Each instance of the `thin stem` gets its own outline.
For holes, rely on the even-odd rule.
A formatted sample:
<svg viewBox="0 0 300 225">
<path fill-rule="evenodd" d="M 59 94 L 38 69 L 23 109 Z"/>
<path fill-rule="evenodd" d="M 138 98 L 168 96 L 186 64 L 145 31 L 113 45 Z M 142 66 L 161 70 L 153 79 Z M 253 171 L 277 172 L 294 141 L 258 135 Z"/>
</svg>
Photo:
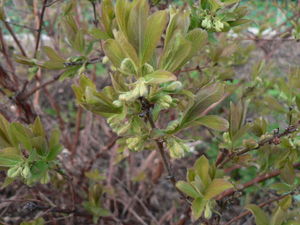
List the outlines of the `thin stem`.
<svg viewBox="0 0 300 225">
<path fill-rule="evenodd" d="M 282 137 L 286 136 L 297 131 L 299 126 L 300 126 L 300 121 L 298 121 L 297 124 L 288 126 L 282 133 L 277 134 L 272 137 L 263 139 L 264 140 L 259 141 L 257 147 L 253 148 L 244 148 L 239 151 L 240 152 L 229 154 L 227 159 L 226 159 L 222 162 L 221 162 L 217 165 L 219 169 L 220 168 L 224 167 L 225 164 L 232 160 L 235 156 L 239 156 L 244 154 L 250 151 L 257 150 L 266 144 L 273 144 L 271 143 L 277 144 L 276 142 Z"/>
<path fill-rule="evenodd" d="M 155 141 L 158 148 L 158 152 L 160 155 L 165 169 L 167 170 L 168 176 L 172 184 L 177 191 L 181 196 L 182 198 L 186 200 L 186 202 L 190 203 L 187 198 L 176 186 L 177 181 L 174 175 L 171 167 L 171 163 L 169 161 L 168 157 L 166 156 L 162 140 L 157 139 Z M 156 129 L 156 126 L 153 120 L 153 118 L 150 111 L 150 104 L 147 99 L 144 98 L 140 101 L 145 102 L 141 104 L 147 107 L 145 107 L 146 113 L 146 117 L 150 124 L 152 129 Z"/>
<path fill-rule="evenodd" d="M 17 37 L 13 30 L 10 26 L 6 21 L 3 21 L 4 24 L 6 28 L 9 32 L 17 45 L 20 50 L 22 55 L 26 57 L 27 56 L 25 51 Z"/>
<path fill-rule="evenodd" d="M 45 11 L 47 7 L 47 1 L 49 0 L 44 0 L 43 3 L 42 9 L 40 17 L 39 24 L 37 31 L 38 35 L 37 33 L 36 47 L 35 45 L 34 57 L 33 55 L 34 59 L 36 57 L 39 46 L 40 41 L 41 37 L 42 30 L 43 24 L 43 22 Z"/>
<path fill-rule="evenodd" d="M 268 205 L 276 201 L 278 201 L 282 199 L 291 194 L 292 193 L 288 193 L 284 194 L 280 196 L 276 197 L 272 199 L 266 200 L 268 201 L 263 202 L 258 205 L 260 208 Z M 233 218 L 228 222 L 225 224 L 223 225 L 228 225 L 232 224 L 232 223 L 237 221 L 250 214 L 251 214 L 251 211 L 248 210 L 244 212 L 237 216 Z"/>
<path fill-rule="evenodd" d="M 264 181 L 277 176 L 280 175 L 281 170 L 279 169 L 278 169 L 271 172 L 265 173 L 244 184 L 240 186 L 238 190 L 240 191 L 252 186 L 256 184 Z M 232 188 L 225 191 L 216 198 L 218 200 L 220 200 L 235 193 L 236 191 L 236 189 Z M 293 165 L 294 168 L 298 168 L 300 167 L 300 163 L 297 163 Z"/>
</svg>

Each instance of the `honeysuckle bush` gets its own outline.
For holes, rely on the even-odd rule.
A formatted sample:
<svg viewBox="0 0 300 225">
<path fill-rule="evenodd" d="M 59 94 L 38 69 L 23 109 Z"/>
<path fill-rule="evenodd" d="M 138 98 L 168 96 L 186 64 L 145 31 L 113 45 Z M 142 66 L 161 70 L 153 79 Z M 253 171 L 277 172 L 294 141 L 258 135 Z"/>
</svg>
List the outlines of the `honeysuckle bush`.
<svg viewBox="0 0 300 225">
<path fill-rule="evenodd" d="M 191 209 L 192 221 L 215 221 L 215 216 L 219 215 L 218 222 L 226 209 L 222 208 L 226 194 L 241 191 L 245 188 L 234 174 L 225 171 L 241 167 L 245 170 L 249 170 L 253 167 L 258 168 L 254 178 L 263 181 L 259 174 L 274 172 L 274 176 L 281 175 L 270 188 L 279 194 L 278 204 L 271 217 L 261 210 L 264 205 L 247 204 L 245 208 L 252 212 L 258 225 L 277 225 L 299 224 L 297 214 L 298 209 L 293 202 L 293 196 L 299 194 L 297 172 L 293 167 L 298 167 L 300 142 L 298 131 L 300 116 L 300 71 L 298 66 L 292 67 L 286 75 L 270 77 L 266 77 L 274 68 L 264 60 L 254 63 L 248 77 L 240 77 L 235 73 L 235 68 L 248 62 L 249 56 L 256 46 L 237 40 L 231 40 L 229 36 L 237 35 L 252 22 L 246 18 L 247 7 L 241 6 L 239 0 L 211 0 L 187 1 L 181 6 L 171 4 L 164 8 L 162 1 L 130 0 L 102 0 L 100 9 L 99 18 L 95 17 L 93 26 L 87 26 L 77 23 L 74 14 L 77 2 L 71 1 L 65 3 L 58 27 L 64 36 L 66 49 L 63 54 L 51 46 L 43 46 L 37 57 L 32 58 L 22 55 L 15 55 L 16 62 L 28 65 L 28 79 L 35 79 L 37 71 L 59 71 L 59 80 L 73 79 L 72 88 L 78 104 L 88 111 L 105 118 L 112 131 L 118 136 L 117 144 L 118 150 L 117 164 L 131 154 L 141 151 L 156 150 L 160 155 L 171 182 Z M 6 186 L 17 179 L 31 186 L 37 183 L 57 182 L 57 173 L 62 174 L 60 162 L 56 158 L 63 148 L 57 128 L 49 133 L 45 131 L 39 117 L 31 125 L 24 125 L 18 122 L 9 122 L 1 115 L 0 120 L 0 166 L 7 172 Z M 95 224 L 100 217 L 111 217 L 110 210 L 102 205 L 103 193 L 114 196 L 113 191 L 103 185 L 105 178 L 97 171 L 91 171 L 84 174 L 90 180 L 83 208 L 92 215 Z M 190 145 L 193 140 L 206 142 L 207 154 L 196 159 L 192 168 L 187 168 L 186 178 L 177 177 L 170 164 L 178 159 L 193 155 L 195 151 Z M 88 73 L 90 64 L 100 64 L 106 68 L 110 77 L 111 84 L 101 89 Z M 191 132 L 207 131 L 214 136 L 207 141 L 201 137 L 196 138 Z M 292 20 L 292 36 L 297 39 L 298 25 Z M 5 22 L 7 15 L 1 9 L 0 19 Z M 44 224 L 42 218 L 27 224 Z M 88 2 L 93 6 L 99 2 L 90 0 Z M 214 143 L 218 150 L 212 150 Z M 98 44 L 101 50 L 95 50 Z M 274 130 L 280 124 L 280 129 Z"/>
</svg>

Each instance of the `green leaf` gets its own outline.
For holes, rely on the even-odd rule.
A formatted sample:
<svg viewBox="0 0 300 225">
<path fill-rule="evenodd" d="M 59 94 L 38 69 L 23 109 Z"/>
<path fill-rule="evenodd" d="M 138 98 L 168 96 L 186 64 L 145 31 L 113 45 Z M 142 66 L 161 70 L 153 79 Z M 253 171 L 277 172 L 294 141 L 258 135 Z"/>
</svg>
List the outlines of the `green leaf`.
<svg viewBox="0 0 300 225">
<path fill-rule="evenodd" d="M 212 85 L 203 88 L 197 93 L 195 103 L 185 112 L 181 121 L 181 128 L 185 127 L 187 125 L 191 122 L 198 118 L 209 106 L 218 101 L 223 97 L 224 90 L 224 86 L 220 84 L 217 83 Z"/>
<path fill-rule="evenodd" d="M 0 167 L 12 167 L 16 165 L 21 162 L 22 162 L 23 158 L 21 153 L 17 148 L 9 147 L 0 150 Z"/>
<path fill-rule="evenodd" d="M 55 129 L 51 131 L 51 133 L 49 141 L 49 152 L 47 156 L 46 160 L 51 161 L 56 159 L 57 155 L 61 152 L 62 148 L 62 146 L 60 144 L 60 131 L 57 129 Z"/>
<path fill-rule="evenodd" d="M 26 149 L 30 151 L 32 150 L 32 146 L 30 138 L 31 138 L 30 130 L 26 128 L 22 125 L 19 123 L 18 123 L 15 122 L 10 124 L 10 131 L 11 137 L 15 139 L 15 144 L 18 145 L 22 143 Z"/>
<path fill-rule="evenodd" d="M 209 185 L 206 190 L 204 197 L 204 199 L 209 200 L 215 197 L 220 194 L 226 190 L 230 188 L 233 188 L 233 185 L 229 182 L 223 179 L 221 179 L 217 178 L 219 179 L 214 179 Z"/>
<path fill-rule="evenodd" d="M 130 11 L 132 7 L 132 3 L 131 3 L 127 0 L 117 0 L 116 3 L 115 10 L 116 20 L 119 28 L 127 38 L 127 24 L 129 17 Z"/>
<path fill-rule="evenodd" d="M 33 59 L 31 59 L 27 57 L 20 55 L 14 55 L 14 57 L 15 61 L 21 64 L 30 65 L 28 66 L 33 66 L 37 65 L 35 60 Z"/>
<path fill-rule="evenodd" d="M 84 54 L 85 48 L 85 42 L 83 32 L 83 30 L 78 30 L 75 37 L 72 47 L 82 54 Z"/>
<path fill-rule="evenodd" d="M 123 33 L 119 32 L 115 32 L 115 39 L 118 43 L 126 57 L 131 58 L 137 67 L 139 65 L 139 61 L 138 56 L 135 49 L 132 45 L 126 38 Z"/>
<path fill-rule="evenodd" d="M 151 57 L 152 56 L 164 30 L 167 22 L 167 12 L 165 11 L 158 11 L 153 14 L 147 19 L 147 23 L 145 37 L 143 45 L 142 56 L 142 60 L 141 64 L 148 62 Z"/>
<path fill-rule="evenodd" d="M 45 131 L 40 119 L 40 117 L 37 117 L 32 125 L 32 131 L 34 135 L 39 136 L 45 137 Z"/>
<path fill-rule="evenodd" d="M 194 198 L 199 198 L 201 195 L 196 191 L 192 185 L 184 181 L 179 181 L 176 183 L 176 187 L 182 192 L 188 196 Z"/>
<path fill-rule="evenodd" d="M 192 202 L 191 210 L 192 208 L 192 216 L 194 221 L 200 218 L 204 209 L 205 206 L 207 202 L 204 199 L 198 198 L 196 199 Z"/>
<path fill-rule="evenodd" d="M 191 31 L 186 35 L 186 39 L 191 42 L 191 48 L 188 57 L 185 59 L 184 63 L 185 63 L 198 53 L 201 48 L 204 47 L 207 42 L 208 36 L 208 35 L 206 31 L 199 28 L 198 28 Z"/>
<path fill-rule="evenodd" d="M 54 51 L 51 47 L 47 46 L 44 46 L 42 47 L 44 52 L 45 52 L 47 56 L 50 60 L 51 61 L 63 64 L 65 61 L 65 59 L 63 58 Z"/>
<path fill-rule="evenodd" d="M 204 116 L 199 118 L 195 120 L 195 123 L 198 124 L 203 125 L 209 128 L 219 131 L 225 131 L 229 128 L 229 124 L 227 120 L 221 117 L 213 115 L 207 115 L 209 116 Z"/>
<path fill-rule="evenodd" d="M 170 49 L 171 40 L 175 38 L 176 35 L 180 34 L 184 34 L 187 32 L 190 25 L 190 13 L 187 11 L 189 10 L 181 10 L 172 17 L 170 21 L 166 31 L 165 44 L 166 48 Z"/>
<path fill-rule="evenodd" d="M 64 68 L 65 67 L 64 64 L 60 63 L 62 62 L 52 61 L 48 61 L 44 62 L 44 63 L 39 66 L 41 66 L 47 69 L 52 70 L 60 70 Z"/>
<path fill-rule="evenodd" d="M 295 179 L 295 172 L 293 166 L 291 162 L 287 162 L 281 170 L 281 174 L 280 172 L 281 177 L 285 182 L 289 184 L 293 184 Z"/>
<path fill-rule="evenodd" d="M 289 185 L 285 183 L 274 183 L 276 184 L 272 184 L 270 187 L 271 189 L 275 189 L 279 194 L 283 194 L 284 193 L 292 190 L 292 187 Z"/>
<path fill-rule="evenodd" d="M 106 40 L 110 38 L 110 36 L 105 32 L 98 28 L 92 28 L 89 32 L 90 35 L 96 39 L 102 40 Z"/>
<path fill-rule="evenodd" d="M 114 9 L 113 1 L 109 0 L 103 0 L 101 6 L 101 20 L 104 26 L 106 32 L 109 37 L 113 37 L 112 30 L 112 23 L 115 16 Z"/>
<path fill-rule="evenodd" d="M 133 45 L 137 52 L 140 58 L 141 58 L 142 54 L 142 49 L 144 41 L 145 34 L 145 30 L 147 25 L 147 19 L 149 12 L 149 6 L 147 0 L 139 0 L 137 1 L 133 1 L 133 6 L 130 12 L 128 20 L 127 27 L 128 41 Z"/>
<path fill-rule="evenodd" d="M 196 175 L 199 175 L 200 178 L 202 183 L 203 183 L 205 187 L 211 182 L 211 177 L 210 179 L 209 171 L 210 167 L 208 159 L 203 155 L 198 159 L 197 159 L 193 167 Z"/>
<path fill-rule="evenodd" d="M 12 145 L 11 140 L 8 133 L 9 131 L 9 123 L 0 113 L 0 149 L 6 147 L 8 147 Z"/>
<path fill-rule="evenodd" d="M 150 84 L 159 84 L 167 82 L 176 80 L 178 78 L 172 73 L 167 71 L 161 70 L 157 70 L 152 73 L 145 76 L 144 77 L 147 83 Z"/>
<path fill-rule="evenodd" d="M 245 207 L 245 208 L 249 210 L 255 217 L 256 225 L 268 225 L 269 223 L 269 219 L 267 215 L 263 210 L 262 212 L 262 209 L 257 206 L 253 204 L 250 204 Z"/>
<path fill-rule="evenodd" d="M 178 34 L 174 39 L 170 45 L 170 46 L 165 49 L 163 55 L 161 58 L 160 67 L 161 68 L 168 71 L 173 72 L 177 70 L 186 62 L 186 58 L 189 56 L 192 46 L 191 42 L 185 39 L 182 35 L 178 33 Z"/>
<path fill-rule="evenodd" d="M 108 39 L 104 44 L 104 50 L 106 55 L 111 61 L 115 67 L 119 68 L 124 58 L 126 58 L 126 54 L 123 51 L 121 47 L 116 40 L 110 39 Z"/>
</svg>

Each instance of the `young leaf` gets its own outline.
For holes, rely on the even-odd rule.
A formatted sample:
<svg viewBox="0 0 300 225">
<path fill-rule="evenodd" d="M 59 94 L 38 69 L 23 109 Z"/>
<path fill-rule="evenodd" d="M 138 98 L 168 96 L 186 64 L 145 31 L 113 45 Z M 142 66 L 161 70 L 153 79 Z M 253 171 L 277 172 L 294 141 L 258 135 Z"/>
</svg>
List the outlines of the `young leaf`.
<svg viewBox="0 0 300 225">
<path fill-rule="evenodd" d="M 167 82 L 176 80 L 178 78 L 175 75 L 167 71 L 162 70 L 158 70 L 154 72 L 145 76 L 144 75 L 145 81 L 149 84 L 158 84 Z"/>
<path fill-rule="evenodd" d="M 220 194 L 224 191 L 228 189 L 233 187 L 233 185 L 229 182 L 223 179 L 214 179 L 209 185 L 206 190 L 204 197 L 204 199 L 209 200 Z"/>
<path fill-rule="evenodd" d="M 77 31 L 72 47 L 73 45 L 74 50 L 75 49 L 82 54 L 84 54 L 85 46 L 85 42 L 83 32 L 83 30 L 79 30 Z"/>
<path fill-rule="evenodd" d="M 184 181 L 179 181 L 176 183 L 176 187 L 181 191 L 186 194 L 186 195 L 195 199 L 201 197 L 197 191 L 196 191 L 192 185 Z"/>
<path fill-rule="evenodd" d="M 62 150 L 62 146 L 60 144 L 60 131 L 57 129 L 55 129 L 51 131 L 51 133 L 49 141 L 49 152 L 46 159 L 49 161 L 55 160 L 57 156 L 61 151 Z"/>
<path fill-rule="evenodd" d="M 250 204 L 245 207 L 245 208 L 249 210 L 255 217 L 255 219 L 256 225 L 268 225 L 269 223 L 269 219 L 265 212 L 263 211 L 262 210 L 262 209 L 257 206 L 253 204 Z"/>
<path fill-rule="evenodd" d="M 21 162 L 22 162 L 23 158 L 20 151 L 16 148 L 9 147 L 0 150 L 0 167 L 12 167 L 16 165 Z"/>
<path fill-rule="evenodd" d="M 225 131 L 229 128 L 229 124 L 227 120 L 221 117 L 213 115 L 207 115 L 209 116 L 204 116 L 199 118 L 195 120 L 195 124 L 199 124 L 215 130 L 220 131 Z"/>
<path fill-rule="evenodd" d="M 151 57 L 160 39 L 167 22 L 167 15 L 166 11 L 158 11 L 152 15 L 147 19 L 147 23 L 145 37 L 143 45 L 142 56 L 142 60 L 141 64 L 143 64 L 147 62 Z"/>
<path fill-rule="evenodd" d="M 194 221 L 200 218 L 200 216 L 201 216 L 205 206 L 207 202 L 204 199 L 198 198 L 194 200 L 193 200 L 191 208 L 192 210 L 192 216 Z"/>
<path fill-rule="evenodd" d="M 45 131 L 43 126 L 39 117 L 37 117 L 34 122 L 32 126 L 32 131 L 34 135 L 39 136 L 45 137 Z"/>
<path fill-rule="evenodd" d="M 47 56 L 51 61 L 63 64 L 65 61 L 65 59 L 63 58 L 54 51 L 51 47 L 47 46 L 43 46 L 43 50 L 46 54 Z"/>
<path fill-rule="evenodd" d="M 210 167 L 208 159 L 203 155 L 198 159 L 196 161 L 193 167 L 196 175 L 197 175 L 201 178 L 201 182 L 204 184 L 205 188 L 211 181 L 209 174 L 209 171 Z"/>
<path fill-rule="evenodd" d="M 104 50 L 106 55 L 111 61 L 115 67 L 119 68 L 121 63 L 124 58 L 126 58 L 126 54 L 123 51 L 121 47 L 116 40 L 112 39 L 108 39 L 104 44 Z"/>
<path fill-rule="evenodd" d="M 123 33 L 126 37 L 128 37 L 127 32 L 127 24 L 129 17 L 130 11 L 132 7 L 132 3 L 127 0 L 117 0 L 116 3 L 115 10 L 116 20 L 119 28 Z"/>
<path fill-rule="evenodd" d="M 106 40 L 110 38 L 110 36 L 105 32 L 98 28 L 92 28 L 89 32 L 90 35 L 96 39 L 102 40 Z"/>
<path fill-rule="evenodd" d="M 142 49 L 144 41 L 146 25 L 147 25 L 147 19 L 149 12 L 149 6 L 147 0 L 140 0 L 136 1 L 133 1 L 133 6 L 130 12 L 128 21 L 127 26 L 128 41 L 133 45 L 137 52 L 140 58 L 141 58 L 142 54 Z"/>
<path fill-rule="evenodd" d="M 185 113 L 181 121 L 181 128 L 186 126 L 191 122 L 198 118 L 210 105 L 216 102 L 222 98 L 224 91 L 224 86 L 220 84 L 217 83 L 203 88 L 197 93 L 196 99 L 194 103 Z"/>
</svg>

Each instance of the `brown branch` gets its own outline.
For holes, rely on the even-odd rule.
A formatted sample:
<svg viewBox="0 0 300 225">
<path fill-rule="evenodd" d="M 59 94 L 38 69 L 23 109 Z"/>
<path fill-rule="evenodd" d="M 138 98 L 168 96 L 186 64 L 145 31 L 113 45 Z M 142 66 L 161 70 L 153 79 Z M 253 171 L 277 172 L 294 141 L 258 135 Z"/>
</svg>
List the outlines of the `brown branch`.
<svg viewBox="0 0 300 225">
<path fill-rule="evenodd" d="M 162 140 L 157 139 L 155 141 L 158 148 L 157 150 L 159 154 L 161 157 L 164 167 L 167 171 L 168 175 L 168 178 L 171 182 L 174 187 L 180 195 L 184 200 L 189 203 L 188 199 L 187 198 L 176 186 L 177 181 L 174 175 L 171 167 L 171 163 L 169 161 L 168 157 L 166 156 Z M 156 126 L 153 120 L 151 112 L 151 105 L 148 101 L 148 100 L 142 97 L 140 97 L 140 101 L 142 106 L 142 110 L 143 112 L 144 110 L 147 121 L 150 123 L 152 129 L 156 129 Z"/>
<path fill-rule="evenodd" d="M 40 41 L 41 37 L 42 30 L 45 11 L 47 7 L 47 1 L 49 0 L 44 0 L 43 3 L 43 4 L 40 16 L 38 29 L 37 30 L 37 37 L 35 49 L 33 58 L 34 57 L 35 58 L 36 57 L 39 46 Z"/>
<path fill-rule="evenodd" d="M 11 24 L 9 24 L 5 21 L 3 21 L 4 24 L 6 28 L 9 32 L 17 45 L 20 50 L 22 55 L 26 57 L 27 56 L 25 51 L 17 37 L 10 25 Z"/>
<path fill-rule="evenodd" d="M 37 86 L 29 92 L 24 96 L 22 96 L 22 100 L 23 98 L 24 100 L 28 98 L 36 92 L 41 89 L 53 83 L 58 80 L 63 73 L 57 75 L 56 74 L 53 78 L 38 86 Z"/>
<path fill-rule="evenodd" d="M 234 152 L 228 155 L 228 158 L 218 164 L 217 163 L 218 168 L 223 168 L 225 164 L 232 160 L 234 157 L 242 155 L 250 151 L 257 150 L 266 144 L 279 144 L 276 142 L 280 141 L 280 138 L 288 135 L 297 131 L 299 126 L 300 126 L 300 121 L 298 121 L 296 125 L 291 125 L 286 128 L 282 133 L 276 134 L 269 138 L 266 138 L 258 142 L 258 143 L 257 147 L 253 148 L 246 148 L 246 147 L 242 149 L 238 152 Z"/>
<path fill-rule="evenodd" d="M 240 186 L 239 186 L 238 190 L 240 191 L 252 186 L 256 184 L 264 181 L 277 176 L 280 175 L 281 170 L 279 169 L 273 171 L 266 173 L 265 173 L 244 184 Z M 218 200 L 220 200 L 235 193 L 236 191 L 236 189 L 234 188 L 232 188 L 225 191 L 216 198 Z M 300 167 L 300 163 L 297 163 L 293 165 L 294 168 L 298 168 Z"/>
<path fill-rule="evenodd" d="M 258 206 L 261 208 L 270 204 L 276 201 L 278 201 L 291 194 L 292 193 L 287 193 L 285 194 L 284 194 L 268 200 L 259 204 Z M 251 214 L 251 211 L 248 210 L 244 212 L 237 216 L 233 218 L 228 222 L 223 225 L 228 225 L 232 224 L 232 223 L 237 221 L 250 214 Z"/>
<path fill-rule="evenodd" d="M 76 123 L 75 132 L 73 140 L 74 140 L 73 146 L 72 150 L 74 155 L 76 152 L 77 146 L 79 141 L 80 135 L 80 129 L 82 116 L 83 110 L 84 109 L 80 106 L 78 106 L 76 118 Z"/>
</svg>

